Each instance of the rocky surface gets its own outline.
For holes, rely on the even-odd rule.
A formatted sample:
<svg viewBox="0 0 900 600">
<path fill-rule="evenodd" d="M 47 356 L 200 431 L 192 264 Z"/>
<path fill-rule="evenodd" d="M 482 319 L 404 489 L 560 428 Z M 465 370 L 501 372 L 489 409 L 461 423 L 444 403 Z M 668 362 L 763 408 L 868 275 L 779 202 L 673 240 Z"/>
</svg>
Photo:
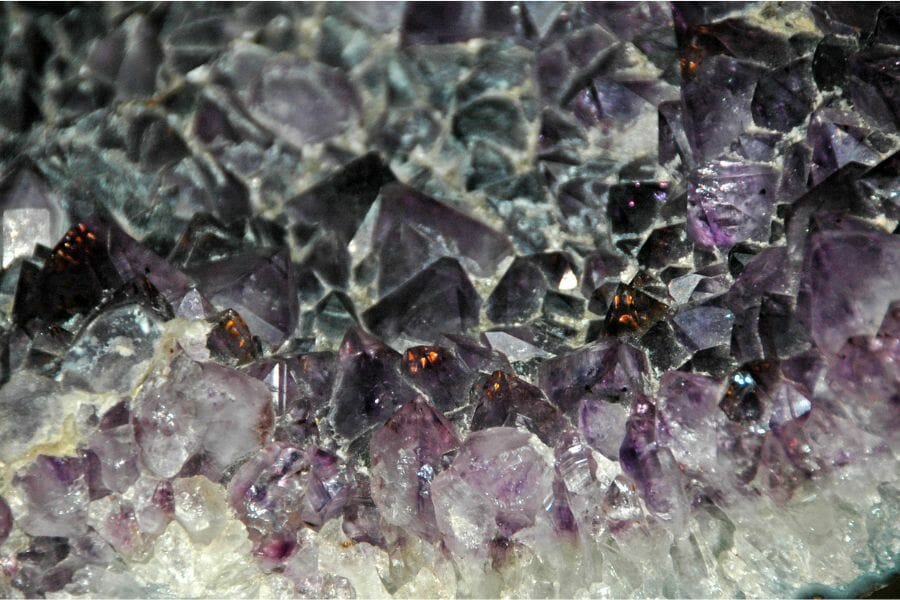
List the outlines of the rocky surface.
<svg viewBox="0 0 900 600">
<path fill-rule="evenodd" d="M 900 135 L 898 7 L 889 3 L 459 3 L 4 5 L 0 10 L 0 241 L 0 595 L 11 597 L 757 597 L 857 594 L 897 572 L 900 555 Z"/>
</svg>

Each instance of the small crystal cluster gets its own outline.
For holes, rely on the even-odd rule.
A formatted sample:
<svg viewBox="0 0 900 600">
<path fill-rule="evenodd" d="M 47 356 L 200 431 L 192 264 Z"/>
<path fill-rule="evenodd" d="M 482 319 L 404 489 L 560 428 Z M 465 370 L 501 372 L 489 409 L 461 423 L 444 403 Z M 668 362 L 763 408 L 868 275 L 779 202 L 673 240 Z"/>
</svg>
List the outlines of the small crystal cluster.
<svg viewBox="0 0 900 600">
<path fill-rule="evenodd" d="M 0 10 L 0 218 L 0 595 L 11 597 L 741 597 L 856 593 L 899 569 L 900 550 L 900 8 L 891 3 L 365 3 L 5 5 Z"/>
</svg>

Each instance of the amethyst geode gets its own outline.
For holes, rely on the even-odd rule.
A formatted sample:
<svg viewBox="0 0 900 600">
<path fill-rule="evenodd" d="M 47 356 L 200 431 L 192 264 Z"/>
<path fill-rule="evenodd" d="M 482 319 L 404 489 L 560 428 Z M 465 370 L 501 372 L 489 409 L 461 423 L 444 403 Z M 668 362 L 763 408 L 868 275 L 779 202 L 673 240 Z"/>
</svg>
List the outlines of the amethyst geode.
<svg viewBox="0 0 900 600">
<path fill-rule="evenodd" d="M 0 10 L 0 259 L 0 596 L 11 597 L 757 597 L 860 594 L 900 569 L 900 9 L 886 3 L 363 2 L 274 4 L 4 5 Z"/>
</svg>

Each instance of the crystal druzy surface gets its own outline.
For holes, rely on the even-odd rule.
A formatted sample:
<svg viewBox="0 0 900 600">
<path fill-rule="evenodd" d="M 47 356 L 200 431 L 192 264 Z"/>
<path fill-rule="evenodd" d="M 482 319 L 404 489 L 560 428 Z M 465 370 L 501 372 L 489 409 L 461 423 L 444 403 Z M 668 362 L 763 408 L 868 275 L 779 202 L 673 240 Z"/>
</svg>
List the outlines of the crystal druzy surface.
<svg viewBox="0 0 900 600">
<path fill-rule="evenodd" d="M 368 3 L 2 5 L 0 48 L 0 595 L 10 597 L 753 597 L 858 594 L 897 572 L 900 545 L 900 9 L 891 3 Z"/>
</svg>

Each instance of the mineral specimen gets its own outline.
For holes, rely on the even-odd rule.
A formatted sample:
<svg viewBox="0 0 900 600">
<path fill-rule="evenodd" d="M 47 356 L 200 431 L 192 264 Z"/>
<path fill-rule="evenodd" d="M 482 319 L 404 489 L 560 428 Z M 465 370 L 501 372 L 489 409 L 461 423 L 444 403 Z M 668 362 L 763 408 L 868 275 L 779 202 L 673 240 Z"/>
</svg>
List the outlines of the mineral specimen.
<svg viewBox="0 0 900 600">
<path fill-rule="evenodd" d="M 900 12 L 892 3 L 468 2 L 255 3 L 3 4 L 0 12 L 0 597 L 363 597 L 798 597 L 862 595 L 900 572 Z"/>
</svg>

